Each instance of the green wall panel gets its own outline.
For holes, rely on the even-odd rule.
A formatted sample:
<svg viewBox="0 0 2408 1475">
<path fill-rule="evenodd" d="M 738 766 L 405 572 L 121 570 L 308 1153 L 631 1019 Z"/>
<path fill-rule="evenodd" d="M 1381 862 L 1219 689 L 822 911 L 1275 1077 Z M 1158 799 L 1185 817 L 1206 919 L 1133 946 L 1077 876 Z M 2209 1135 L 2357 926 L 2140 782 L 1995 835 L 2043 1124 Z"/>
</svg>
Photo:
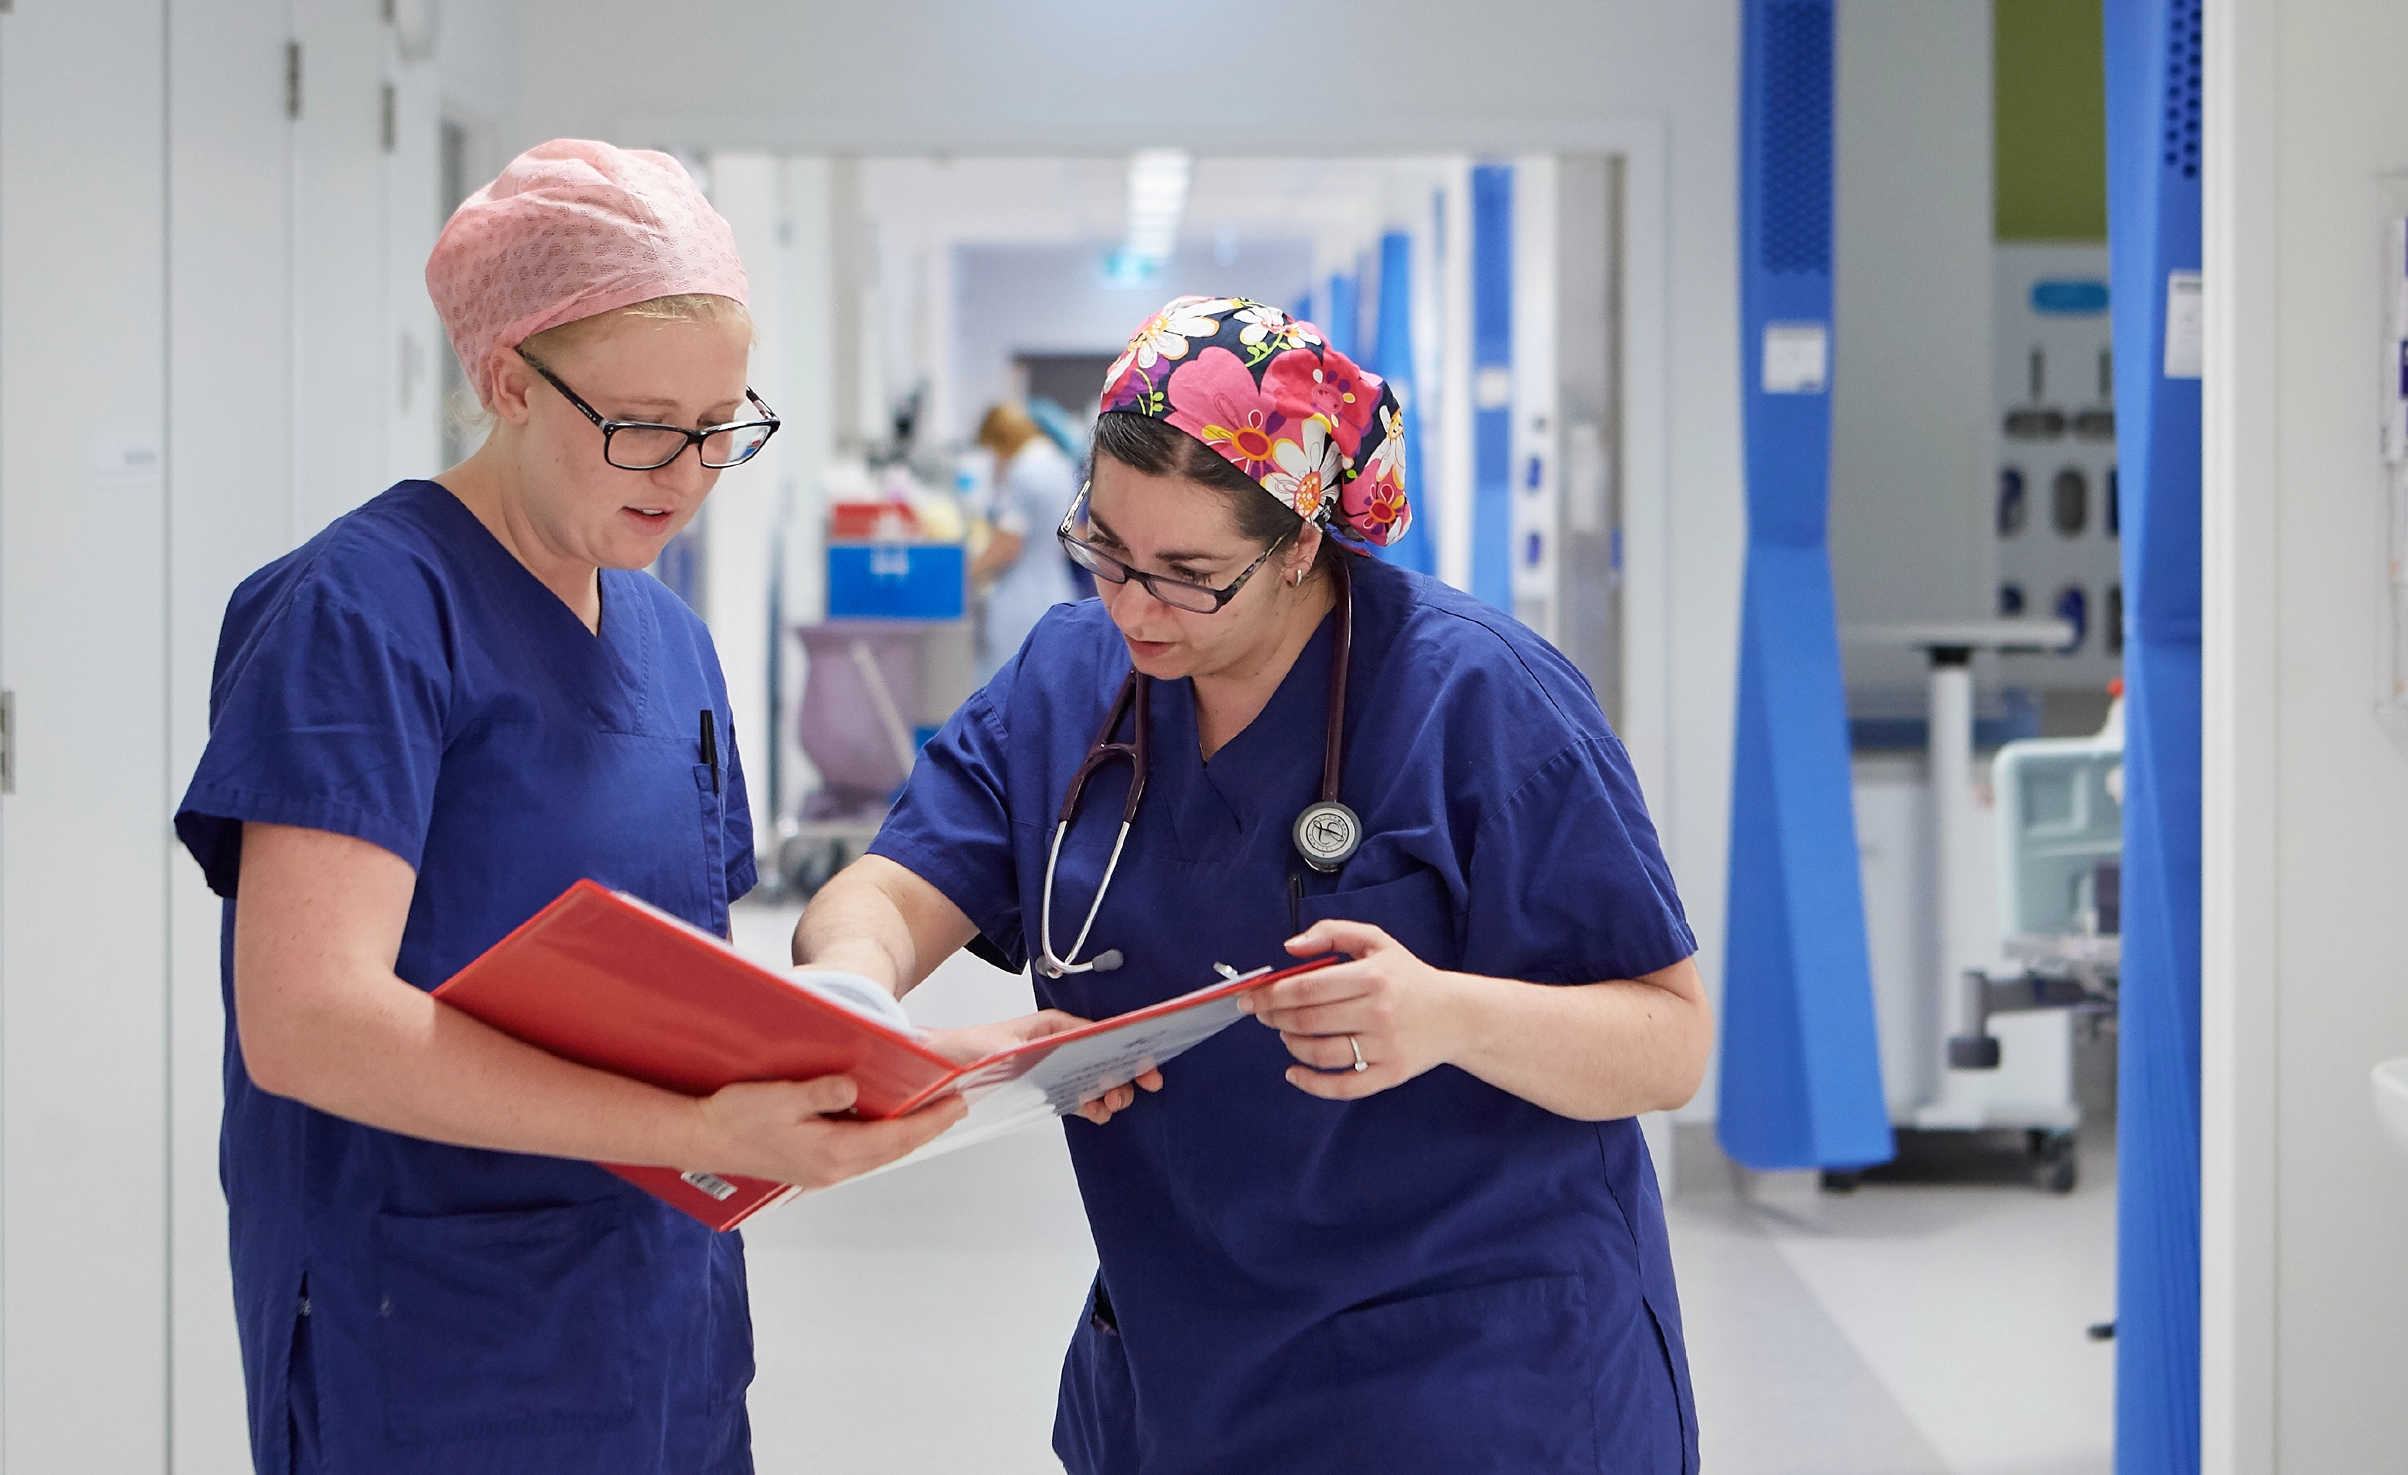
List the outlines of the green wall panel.
<svg viewBox="0 0 2408 1475">
<path fill-rule="evenodd" d="M 2104 241 L 2107 233 L 2101 0 L 1994 0 L 1994 229 L 1999 240 Z"/>
</svg>

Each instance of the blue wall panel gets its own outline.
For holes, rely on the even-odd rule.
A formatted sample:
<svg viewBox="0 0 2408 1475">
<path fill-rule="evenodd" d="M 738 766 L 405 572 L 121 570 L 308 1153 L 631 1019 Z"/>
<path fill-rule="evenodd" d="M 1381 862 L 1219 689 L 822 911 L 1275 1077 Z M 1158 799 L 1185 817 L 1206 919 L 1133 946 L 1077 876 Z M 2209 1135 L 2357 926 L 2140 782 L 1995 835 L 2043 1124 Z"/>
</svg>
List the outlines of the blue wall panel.
<svg viewBox="0 0 2408 1475">
<path fill-rule="evenodd" d="M 1333 274 L 1328 279 L 1324 298 L 1325 309 L 1318 322 L 1327 343 L 1349 358 L 1361 363 L 1363 346 L 1360 333 L 1360 281 L 1355 275 Z"/>
<path fill-rule="evenodd" d="M 1511 166 L 1485 165 L 1471 170 L 1473 439 L 1474 490 L 1471 593 L 1503 610 L 1511 612 L 1512 416 L 1510 402 L 1493 408 L 1480 408 L 1480 386 L 1502 374 L 1509 385 L 1512 365 L 1513 180 Z"/>
<path fill-rule="evenodd" d="M 1396 387 L 1400 404 L 1405 405 L 1405 461 L 1413 521 L 1405 536 L 1380 552 L 1390 560 L 1423 573 L 1435 573 L 1434 469 L 1422 459 L 1420 429 L 1423 411 L 1414 394 L 1414 342 L 1412 332 L 1412 255 L 1410 234 L 1393 230 L 1382 237 L 1372 371 Z"/>
<path fill-rule="evenodd" d="M 2126 729 L 2118 1142 L 2117 1472 L 2121 1475 L 2194 1475 L 2200 1468 L 2199 1342 L 2200 948 L 2201 390 L 2199 380 L 2166 377 L 2166 303 L 2169 274 L 2200 269 L 2200 0 L 2120 0 L 2104 7 L 2111 281 L 2126 619 Z"/>
<path fill-rule="evenodd" d="M 1763 359 L 1768 326 L 1781 324 L 1831 343 L 1833 0 L 1746 0 L 1742 89 L 1742 360 L 1748 521 L 1733 779 L 1719 1137 L 1730 1156 L 1752 1168 L 1856 1168 L 1887 1160 L 1894 1152 L 1881 1083 L 1853 811 L 1847 720 L 1827 538 L 1830 420 L 1827 374 L 1766 388 Z"/>
</svg>

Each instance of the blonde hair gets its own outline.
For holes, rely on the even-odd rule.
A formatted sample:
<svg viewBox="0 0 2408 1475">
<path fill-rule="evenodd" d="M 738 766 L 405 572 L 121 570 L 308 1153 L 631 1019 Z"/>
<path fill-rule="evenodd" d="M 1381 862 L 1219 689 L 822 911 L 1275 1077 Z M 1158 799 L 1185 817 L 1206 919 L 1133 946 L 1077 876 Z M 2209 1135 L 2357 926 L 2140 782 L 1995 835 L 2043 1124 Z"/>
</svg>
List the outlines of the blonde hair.
<svg viewBox="0 0 2408 1475">
<path fill-rule="evenodd" d="M 745 304 L 718 294 L 694 293 L 653 298 L 561 324 L 528 337 L 519 347 L 533 349 L 540 358 L 572 348 L 615 322 L 627 320 L 698 323 L 711 326 L 731 322 L 744 324 L 750 341 L 757 341 L 757 334 Z"/>
<path fill-rule="evenodd" d="M 997 404 L 990 408 L 981 420 L 975 436 L 976 443 L 993 452 L 999 461 L 1007 461 L 1029 442 L 1042 434 L 1041 429 L 1025 410 L 1015 404 Z"/>
<path fill-rule="evenodd" d="M 688 293 L 648 299 L 558 325 L 528 337 L 515 347 L 533 352 L 537 358 L 549 359 L 595 336 L 606 327 L 620 321 L 688 322 L 709 325 L 733 322 L 744 324 L 751 342 L 758 343 L 757 332 L 745 303 L 718 294 Z M 473 389 L 456 390 L 445 403 L 445 413 L 456 430 L 489 435 L 497 421 L 492 409 L 476 400 Z"/>
</svg>

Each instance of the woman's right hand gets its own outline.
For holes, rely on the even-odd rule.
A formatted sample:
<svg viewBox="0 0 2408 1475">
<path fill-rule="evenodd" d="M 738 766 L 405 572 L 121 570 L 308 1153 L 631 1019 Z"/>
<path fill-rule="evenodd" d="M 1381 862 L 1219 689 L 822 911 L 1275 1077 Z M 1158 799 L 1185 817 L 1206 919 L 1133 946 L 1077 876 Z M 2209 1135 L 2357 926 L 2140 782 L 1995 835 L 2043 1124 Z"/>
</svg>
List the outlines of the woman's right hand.
<svg viewBox="0 0 2408 1475">
<path fill-rule="evenodd" d="M 857 1085 L 845 1076 L 830 1076 L 802 1082 L 759 1082 L 734 1084 L 696 1102 L 704 1138 L 701 1160 L 709 1171 L 755 1177 L 811 1190 L 831 1186 L 901 1158 L 961 1120 L 968 1107 L 959 1097 L 946 1097 L 903 1117 L 879 1121 L 851 1121 L 831 1116 L 853 1106 Z"/>
</svg>

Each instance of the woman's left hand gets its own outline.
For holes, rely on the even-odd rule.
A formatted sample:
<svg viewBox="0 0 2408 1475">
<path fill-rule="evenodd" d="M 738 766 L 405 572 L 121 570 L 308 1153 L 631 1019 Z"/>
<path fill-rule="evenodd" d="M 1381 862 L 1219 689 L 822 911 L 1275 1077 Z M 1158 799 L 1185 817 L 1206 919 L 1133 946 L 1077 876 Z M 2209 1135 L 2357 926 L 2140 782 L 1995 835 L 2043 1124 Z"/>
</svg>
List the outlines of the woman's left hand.
<svg viewBox="0 0 2408 1475">
<path fill-rule="evenodd" d="M 1280 1032 L 1283 1043 L 1301 1064 L 1286 1071 L 1287 1081 L 1308 1093 L 1330 1100 L 1357 1100 L 1401 1084 L 1449 1060 L 1461 1048 L 1466 978 L 1431 967 L 1375 925 L 1336 919 L 1321 922 L 1286 942 L 1287 951 L 1301 957 L 1337 951 L 1353 959 L 1241 995 L 1239 1006 Z"/>
</svg>

